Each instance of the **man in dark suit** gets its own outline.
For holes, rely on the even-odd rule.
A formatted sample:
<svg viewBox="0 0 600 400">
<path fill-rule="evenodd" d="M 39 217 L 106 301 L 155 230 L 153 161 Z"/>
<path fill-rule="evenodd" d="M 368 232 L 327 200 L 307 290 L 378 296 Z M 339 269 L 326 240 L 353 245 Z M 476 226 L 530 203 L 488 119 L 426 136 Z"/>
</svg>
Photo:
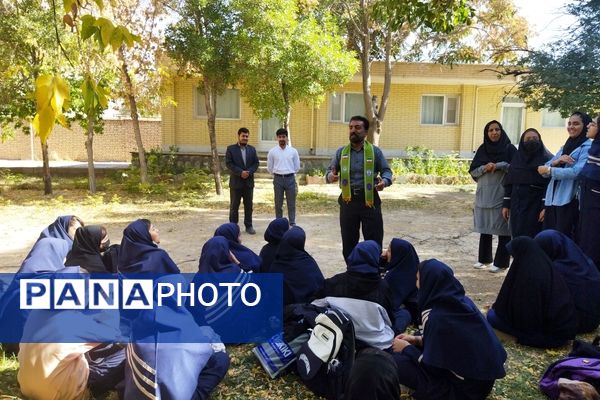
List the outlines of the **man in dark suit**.
<svg viewBox="0 0 600 400">
<path fill-rule="evenodd" d="M 229 221 L 237 224 L 239 219 L 238 213 L 241 199 L 243 198 L 244 206 L 244 222 L 247 233 L 252 234 L 256 233 L 252 223 L 254 175 L 259 166 L 259 160 L 255 148 L 248 144 L 249 132 L 248 128 L 240 128 L 238 131 L 238 142 L 227 147 L 226 156 L 226 165 L 230 172 L 230 208 Z"/>
</svg>

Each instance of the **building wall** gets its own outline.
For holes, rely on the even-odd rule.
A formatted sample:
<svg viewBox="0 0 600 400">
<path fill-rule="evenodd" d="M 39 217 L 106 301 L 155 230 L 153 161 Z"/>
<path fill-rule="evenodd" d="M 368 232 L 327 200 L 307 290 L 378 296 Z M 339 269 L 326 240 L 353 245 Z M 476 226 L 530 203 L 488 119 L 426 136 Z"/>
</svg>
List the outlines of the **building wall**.
<svg viewBox="0 0 600 400">
<path fill-rule="evenodd" d="M 112 119 L 105 121 L 104 134 L 95 135 L 93 144 L 95 161 L 131 161 L 131 152 L 137 150 L 131 119 Z M 50 160 L 63 160 L 86 161 L 87 155 L 85 144 L 86 137 L 85 132 L 79 125 L 75 125 L 70 129 L 57 125 L 48 140 Z M 0 159 L 25 160 L 42 160 L 40 139 L 17 131 L 12 139 L 0 144 Z M 162 138 L 161 137 L 160 120 L 141 120 L 140 125 L 145 150 L 161 147 Z"/>
<path fill-rule="evenodd" d="M 457 152 L 464 157 L 470 157 L 483 141 L 483 126 L 492 119 L 502 120 L 503 106 L 502 101 L 515 82 L 498 81 L 493 73 L 481 72 L 482 66 L 462 66 L 456 69 L 428 64 L 405 64 L 403 70 L 395 69 L 389 102 L 382 128 L 380 144 L 388 157 L 404 155 L 407 146 L 423 146 L 441 153 Z M 195 116 L 195 108 L 197 80 L 177 78 L 170 87 L 177 106 L 166 106 L 163 110 L 163 149 L 176 144 L 182 152 L 207 152 L 210 148 L 206 118 Z M 290 129 L 293 146 L 302 154 L 330 155 L 349 141 L 347 123 L 330 121 L 330 96 L 326 96 L 324 102 L 317 106 L 293 104 Z M 237 140 L 237 129 L 243 125 L 251 130 L 250 143 L 258 147 L 259 151 L 267 151 L 275 142 L 260 142 L 260 120 L 253 112 L 249 105 L 242 98 L 239 119 L 229 120 L 217 119 L 216 125 L 218 150 L 224 152 L 227 145 Z M 423 95 L 445 95 L 460 96 L 458 111 L 458 123 L 454 125 L 421 125 L 421 103 Z M 542 128 L 542 113 L 524 110 L 523 129 L 533 127 L 539 130 L 548 149 L 555 153 L 566 139 L 565 128 Z M 356 78 L 352 81 L 339 88 L 336 92 L 362 93 L 361 80 Z M 376 68 L 371 91 L 380 99 L 384 88 Z M 517 138 L 521 132 L 512 134 Z"/>
</svg>

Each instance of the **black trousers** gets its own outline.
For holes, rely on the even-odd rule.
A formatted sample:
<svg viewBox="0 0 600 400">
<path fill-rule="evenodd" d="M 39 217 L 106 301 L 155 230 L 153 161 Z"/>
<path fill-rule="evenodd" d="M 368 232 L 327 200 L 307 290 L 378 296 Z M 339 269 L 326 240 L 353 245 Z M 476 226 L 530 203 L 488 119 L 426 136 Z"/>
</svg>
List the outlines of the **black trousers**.
<svg viewBox="0 0 600 400">
<path fill-rule="evenodd" d="M 244 205 L 244 224 L 246 228 L 252 227 L 253 198 L 253 187 L 246 187 L 242 188 L 230 188 L 230 205 L 229 222 L 235 223 L 237 224 L 239 220 L 239 209 L 241 200 L 243 199 Z"/>
<path fill-rule="evenodd" d="M 577 224 L 579 217 L 579 203 L 577 199 L 573 199 L 570 203 L 562 206 L 545 206 L 545 215 L 543 225 L 543 229 L 554 229 L 566 235 L 571 239 L 575 239 L 577 230 Z"/>
<path fill-rule="evenodd" d="M 498 236 L 498 246 L 492 264 L 500 268 L 508 268 L 510 261 L 510 255 L 506 247 L 511 238 L 510 236 Z M 492 262 L 492 235 L 486 234 L 480 234 L 478 261 L 483 264 L 488 264 Z"/>
<path fill-rule="evenodd" d="M 352 194 L 352 200 L 347 203 L 343 200 L 341 194 L 338 200 L 340 207 L 340 223 L 344 260 L 348 257 L 360 239 L 360 230 L 362 225 L 362 232 L 364 240 L 373 240 L 381 246 L 383 239 L 383 222 L 381 208 L 381 201 L 376 191 L 374 197 L 374 207 L 368 207 L 365 205 L 364 192 L 356 195 Z"/>
</svg>

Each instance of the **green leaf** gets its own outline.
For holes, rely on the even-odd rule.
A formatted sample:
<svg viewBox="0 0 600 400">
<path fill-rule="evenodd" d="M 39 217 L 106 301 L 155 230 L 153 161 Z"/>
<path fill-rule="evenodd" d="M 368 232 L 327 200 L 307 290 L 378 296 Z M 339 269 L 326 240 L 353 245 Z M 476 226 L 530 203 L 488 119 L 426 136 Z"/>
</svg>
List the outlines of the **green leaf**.
<svg viewBox="0 0 600 400">
<path fill-rule="evenodd" d="M 95 24 L 100 29 L 101 35 L 101 47 L 103 48 L 110 44 L 111 37 L 115 28 L 113 22 L 105 18 L 101 17 L 102 18 L 98 18 Z"/>
<path fill-rule="evenodd" d="M 125 29 L 121 26 L 117 26 L 114 30 L 110 39 L 110 46 L 111 44 L 113 50 L 116 51 L 123 44 L 124 40 L 124 36 L 123 29 Z"/>
<path fill-rule="evenodd" d="M 102 0 L 94 0 L 94 1 L 100 10 L 101 11 L 103 10 L 104 6 L 104 4 Z"/>
<path fill-rule="evenodd" d="M 90 15 L 83 15 L 81 18 L 82 22 L 81 33 L 82 40 L 86 40 L 96 33 L 98 29 L 95 25 L 96 21 L 95 17 L 94 17 Z"/>
<path fill-rule="evenodd" d="M 73 10 L 72 9 L 73 4 L 76 4 L 76 0 L 63 0 L 63 4 L 65 13 L 68 13 Z"/>
</svg>

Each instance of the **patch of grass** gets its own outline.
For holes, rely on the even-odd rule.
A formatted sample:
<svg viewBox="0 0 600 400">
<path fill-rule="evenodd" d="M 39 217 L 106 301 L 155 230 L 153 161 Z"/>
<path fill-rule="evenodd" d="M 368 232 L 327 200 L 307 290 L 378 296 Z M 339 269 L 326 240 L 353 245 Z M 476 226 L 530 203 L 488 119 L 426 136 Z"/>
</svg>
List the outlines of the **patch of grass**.
<svg viewBox="0 0 600 400">
<path fill-rule="evenodd" d="M 4 352 L 0 349 L 0 397 L 2 400 L 7 399 L 16 399 L 20 397 L 20 392 L 17 381 L 18 360 L 13 356 L 5 356 Z"/>
</svg>

